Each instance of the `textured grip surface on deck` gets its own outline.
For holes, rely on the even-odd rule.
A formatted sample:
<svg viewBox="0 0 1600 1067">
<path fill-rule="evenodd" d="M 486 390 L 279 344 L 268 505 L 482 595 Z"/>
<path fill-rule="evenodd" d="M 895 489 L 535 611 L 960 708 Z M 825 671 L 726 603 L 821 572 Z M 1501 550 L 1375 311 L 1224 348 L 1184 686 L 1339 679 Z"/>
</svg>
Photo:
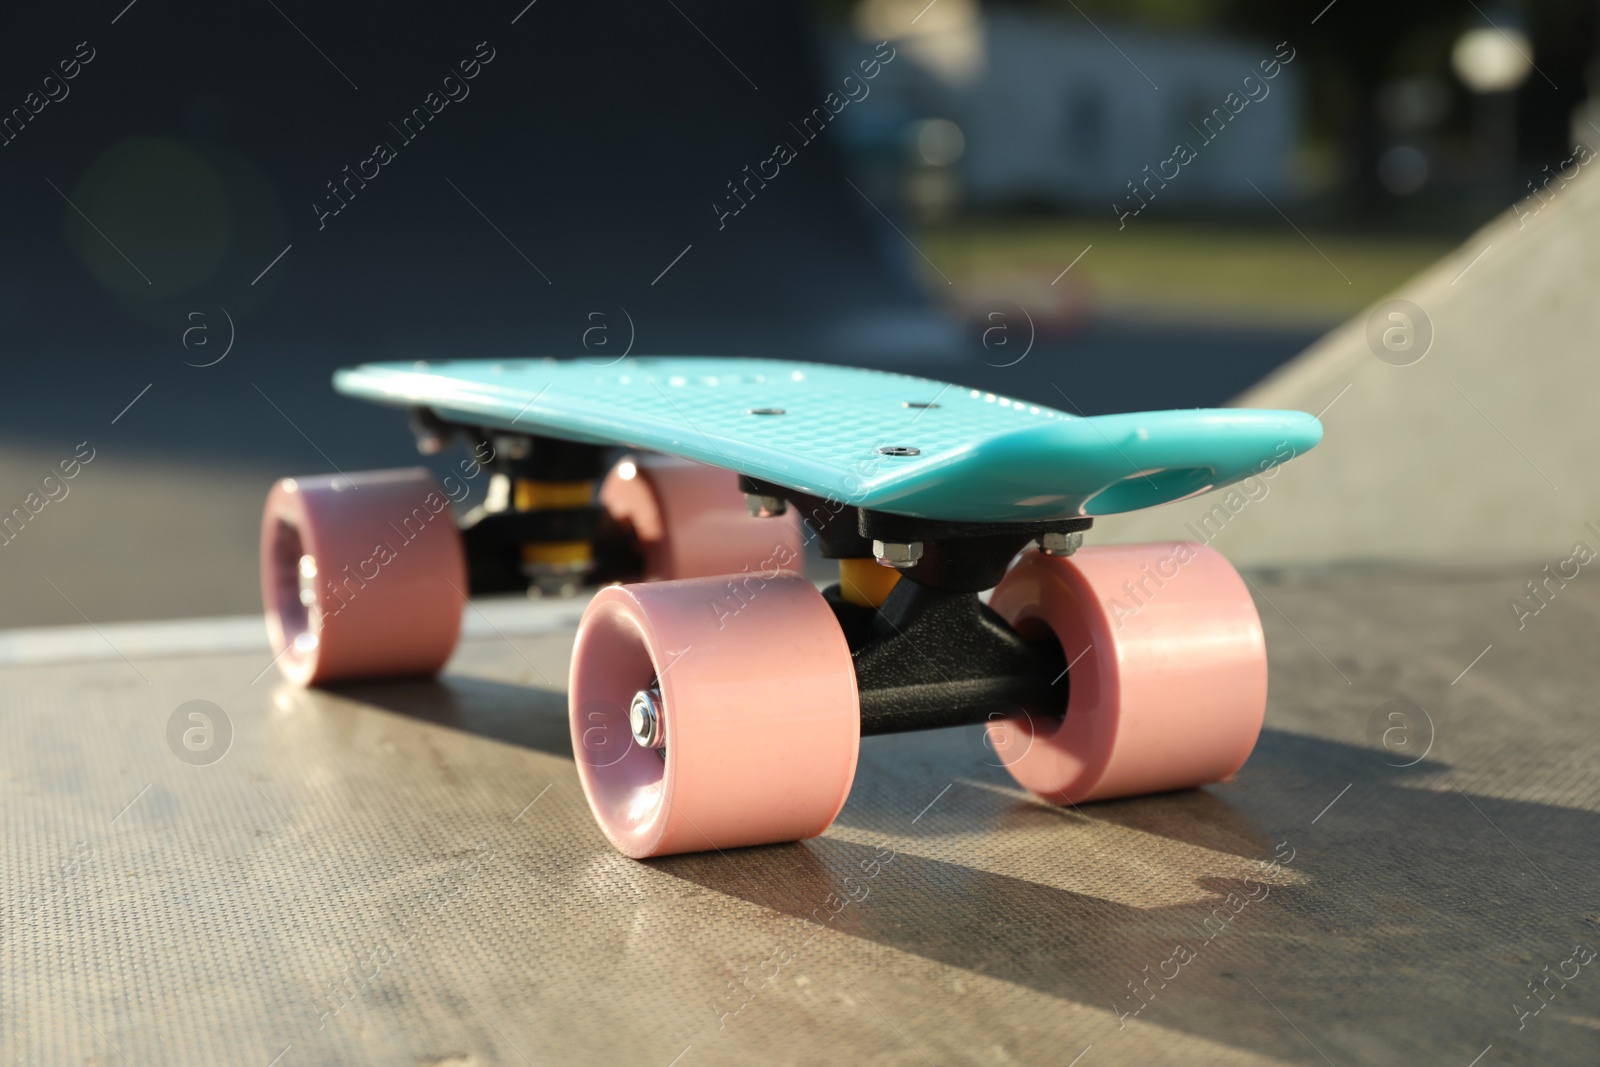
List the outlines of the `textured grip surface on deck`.
<svg viewBox="0 0 1600 1067">
<path fill-rule="evenodd" d="M 337 372 L 334 385 L 346 394 L 388 404 L 429 407 L 451 421 L 676 454 L 859 506 L 953 521 L 1014 521 L 1132 511 L 1222 486 L 1259 472 L 1311 448 L 1322 435 L 1318 420 L 1301 412 L 1212 409 L 1085 417 L 983 391 L 890 372 L 784 361 L 695 357 L 626 359 L 608 366 L 556 359 L 373 364 Z"/>
</svg>

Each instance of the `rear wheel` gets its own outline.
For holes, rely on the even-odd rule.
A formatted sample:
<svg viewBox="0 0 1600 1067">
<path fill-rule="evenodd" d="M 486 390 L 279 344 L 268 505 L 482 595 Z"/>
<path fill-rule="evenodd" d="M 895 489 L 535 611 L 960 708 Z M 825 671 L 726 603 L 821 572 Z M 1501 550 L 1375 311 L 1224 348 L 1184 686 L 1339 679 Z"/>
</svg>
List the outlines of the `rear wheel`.
<svg viewBox="0 0 1600 1067">
<path fill-rule="evenodd" d="M 261 545 L 262 590 L 269 634 L 279 669 L 287 679 L 301 686 L 371 677 L 434 673 L 449 659 L 459 637 L 467 580 L 460 538 L 446 495 L 426 469 L 416 468 L 280 480 L 269 492 L 263 518 Z"/>
<path fill-rule="evenodd" d="M 599 493 L 602 504 L 613 518 L 632 529 L 644 566 L 644 580 L 670 580 L 800 568 L 802 545 L 798 519 L 793 512 L 773 517 L 752 517 L 734 472 L 679 458 L 643 452 L 623 458 L 612 468 Z"/>
<path fill-rule="evenodd" d="M 1068 706 L 1064 718 L 1007 720 L 989 725 L 989 742 L 1018 783 L 1054 803 L 1071 803 L 1194 787 L 1228 778 L 1245 764 L 1263 723 L 1267 691 L 1267 664 L 1261 624 L 1247 586 L 1226 559 L 1206 545 L 1188 541 L 1084 548 L 1065 558 L 1026 552 L 994 591 L 990 605 L 1026 637 L 1054 634 L 1070 666 Z"/>
</svg>

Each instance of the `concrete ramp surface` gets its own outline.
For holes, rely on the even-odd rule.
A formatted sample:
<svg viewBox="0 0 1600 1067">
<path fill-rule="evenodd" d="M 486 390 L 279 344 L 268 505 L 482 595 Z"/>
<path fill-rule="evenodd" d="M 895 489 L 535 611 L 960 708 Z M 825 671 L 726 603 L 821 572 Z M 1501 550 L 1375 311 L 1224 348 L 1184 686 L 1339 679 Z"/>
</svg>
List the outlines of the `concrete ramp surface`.
<svg viewBox="0 0 1600 1067">
<path fill-rule="evenodd" d="M 1322 415 L 1327 435 L 1319 448 L 1256 485 L 1099 523 L 1103 532 L 1118 540 L 1188 537 L 1208 540 L 1237 563 L 1274 564 L 1336 560 L 1565 561 L 1579 541 L 1600 552 L 1600 481 L 1592 473 L 1600 445 L 1600 301 L 1600 177 L 1589 172 L 1512 208 L 1411 284 L 1342 327 L 1235 401 L 1242 406 L 1299 409 Z"/>
<path fill-rule="evenodd" d="M 219 626 L 186 653 L 172 628 L 139 643 L 118 629 L 126 661 L 88 627 L 71 641 L 15 638 L 0 672 L 0 904 L 0 1062 L 20 1064 L 647 1064 L 1238 1064 L 1593 1063 L 1600 1023 L 1594 872 L 1600 865 L 1600 803 L 1587 620 L 1600 606 L 1600 586 L 1575 588 L 1520 656 L 1481 656 L 1516 574 L 1459 581 L 1388 572 L 1332 582 L 1312 574 L 1253 579 L 1270 649 L 1273 687 L 1263 740 L 1236 781 L 1203 790 L 1061 809 L 1032 800 L 1012 783 L 974 729 L 867 739 L 851 797 L 835 826 L 814 842 L 634 862 L 614 853 L 591 819 L 573 767 L 563 688 L 572 635 L 569 618 L 491 607 L 440 680 L 365 684 L 319 693 L 280 686 L 255 621 Z M 183 738 L 190 701 L 205 701 L 207 738 Z"/>
</svg>

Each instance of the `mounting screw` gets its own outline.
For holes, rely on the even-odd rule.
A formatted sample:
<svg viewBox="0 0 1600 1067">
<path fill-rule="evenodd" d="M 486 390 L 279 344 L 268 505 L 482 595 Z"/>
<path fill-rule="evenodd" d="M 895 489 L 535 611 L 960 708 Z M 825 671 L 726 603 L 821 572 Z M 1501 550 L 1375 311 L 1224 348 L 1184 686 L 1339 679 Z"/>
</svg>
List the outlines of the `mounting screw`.
<svg viewBox="0 0 1600 1067">
<path fill-rule="evenodd" d="M 638 691 L 633 698 L 629 710 L 629 719 L 631 731 L 635 740 L 641 747 L 657 749 L 664 747 L 664 738 L 660 710 L 661 694 L 657 688 L 652 687 Z"/>
<path fill-rule="evenodd" d="M 775 517 L 784 515 L 787 510 L 787 501 L 780 497 L 750 493 L 745 493 L 745 499 L 749 513 L 752 517 L 761 518 Z"/>
<path fill-rule="evenodd" d="M 747 410 L 747 414 L 761 416 L 776 416 L 786 414 L 786 410 L 781 408 L 770 407 L 768 408 L 753 408 Z"/>
<path fill-rule="evenodd" d="M 879 455 L 894 457 L 911 457 L 920 455 L 920 449 L 909 446 L 880 446 L 875 450 Z"/>
<path fill-rule="evenodd" d="M 1082 547 L 1084 537 L 1081 530 L 1067 533 L 1046 533 L 1039 536 L 1036 540 L 1041 553 L 1051 556 L 1069 556 Z"/>
<path fill-rule="evenodd" d="M 923 554 L 923 542 L 891 543 L 875 540 L 873 544 L 874 557 L 879 565 L 899 570 L 906 570 L 914 567 Z"/>
</svg>

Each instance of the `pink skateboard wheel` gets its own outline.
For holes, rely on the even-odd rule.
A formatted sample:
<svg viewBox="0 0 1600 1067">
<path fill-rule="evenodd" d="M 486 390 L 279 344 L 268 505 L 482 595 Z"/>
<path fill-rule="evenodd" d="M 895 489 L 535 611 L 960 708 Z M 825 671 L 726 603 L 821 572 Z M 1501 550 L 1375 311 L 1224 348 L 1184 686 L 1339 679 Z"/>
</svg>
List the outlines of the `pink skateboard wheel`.
<svg viewBox="0 0 1600 1067">
<path fill-rule="evenodd" d="M 280 480 L 269 492 L 263 517 L 261 551 L 263 599 L 270 638 L 279 668 L 287 680 L 303 686 L 358 678 L 433 673 L 449 659 L 459 636 L 467 580 L 460 538 L 446 495 L 426 469 L 416 468 Z"/>
<path fill-rule="evenodd" d="M 799 521 L 795 513 L 763 518 L 750 516 L 736 473 L 683 459 L 650 453 L 627 456 L 614 466 L 602 485 L 600 501 L 613 518 L 633 527 L 645 564 L 645 580 L 668 580 L 800 568 L 802 545 Z"/>
<path fill-rule="evenodd" d="M 989 741 L 1017 782 L 1053 803 L 1071 803 L 1188 788 L 1226 779 L 1244 765 L 1263 725 L 1267 691 L 1267 665 L 1262 627 L 1247 586 L 1224 557 L 1206 545 L 1188 541 L 1084 548 L 1067 558 L 1027 552 L 998 585 L 990 605 L 1025 636 L 1054 633 L 1070 665 L 1068 706 L 1064 718 L 1027 718 L 989 724 Z"/>
<path fill-rule="evenodd" d="M 769 573 L 755 581 L 734 583 L 725 577 L 606 587 L 593 598 L 580 623 L 572 657 L 569 692 L 570 723 L 577 770 L 593 814 L 615 848 L 633 858 L 799 840 L 823 833 L 843 806 L 852 784 L 859 749 L 860 721 L 854 671 L 848 646 L 833 613 L 815 587 L 798 575 Z"/>
</svg>

